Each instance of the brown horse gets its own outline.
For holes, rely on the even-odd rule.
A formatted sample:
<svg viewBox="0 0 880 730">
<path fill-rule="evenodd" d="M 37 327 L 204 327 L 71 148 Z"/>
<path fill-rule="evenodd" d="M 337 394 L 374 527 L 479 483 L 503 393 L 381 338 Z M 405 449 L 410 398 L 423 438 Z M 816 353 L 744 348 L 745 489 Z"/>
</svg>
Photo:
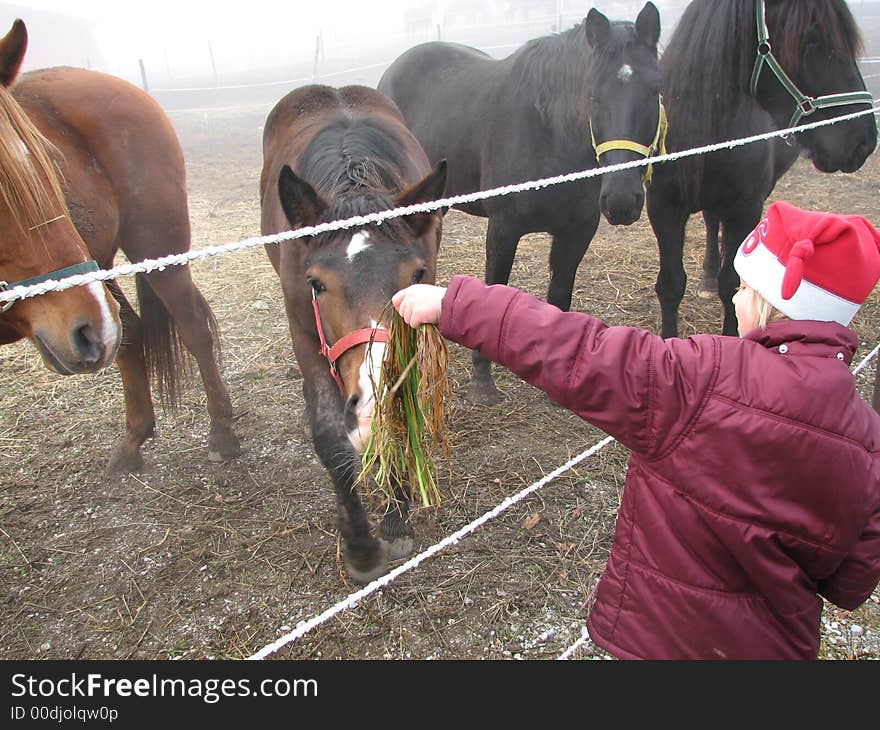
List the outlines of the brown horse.
<svg viewBox="0 0 880 730">
<path fill-rule="evenodd" d="M 28 41 L 24 23 L 18 19 L 0 44 L 0 147 L 3 196 L 0 205 L 0 277 L 11 284 L 92 258 L 102 268 L 110 268 L 119 249 L 133 262 L 189 250 L 190 234 L 183 154 L 170 121 L 153 99 L 132 84 L 111 76 L 76 68 L 45 69 L 18 76 Z M 228 459 L 241 451 L 232 427 L 232 406 L 216 360 L 217 331 L 212 312 L 193 282 L 188 266 L 174 266 L 136 277 L 140 317 L 115 283 L 78 287 L 16 302 L 0 316 L 0 344 L 30 337 L 40 351 L 48 367 L 63 374 L 97 370 L 116 358 L 125 393 L 126 431 L 110 458 L 110 470 L 129 471 L 142 467 L 140 446 L 154 432 L 155 419 L 148 375 L 156 376 L 164 403 L 174 406 L 182 363 L 180 340 L 195 357 L 204 382 L 212 424 L 209 441 L 209 459 Z M 119 317 L 124 335 L 119 345 Z"/>
<path fill-rule="evenodd" d="M 303 376 L 303 389 L 315 449 L 335 486 L 346 570 L 357 581 L 366 582 L 386 572 L 389 559 L 406 556 L 412 549 L 407 503 L 398 489 L 398 502 L 381 520 L 378 540 L 371 532 L 369 520 L 354 486 L 361 453 L 370 431 L 374 402 L 373 387 L 383 355 L 383 317 L 392 294 L 411 283 L 433 283 L 442 226 L 442 211 L 386 220 L 380 225 L 363 226 L 267 246 L 267 253 L 280 278 L 295 355 Z M 437 199 L 442 195 L 447 174 L 444 160 L 433 171 L 421 146 L 407 129 L 395 105 L 376 90 L 356 85 L 336 89 L 314 84 L 289 92 L 268 115 L 263 138 L 264 159 L 260 185 L 262 215 L 261 228 L 264 235 Z"/>
<path fill-rule="evenodd" d="M 51 145 L 23 112 L 7 88 L 15 77 L 18 68 L 9 68 L 10 41 L 8 37 L 0 45 L 0 243 L 0 291 L 20 283 L 32 283 L 43 274 L 58 275 L 84 273 L 94 262 L 68 216 L 53 160 Z M 115 357 L 121 336 L 118 305 L 103 285 L 92 284 L 17 302 L 0 304 L 0 345 L 26 337 L 33 341 L 48 367 L 62 374 L 93 372 L 108 365 Z"/>
</svg>

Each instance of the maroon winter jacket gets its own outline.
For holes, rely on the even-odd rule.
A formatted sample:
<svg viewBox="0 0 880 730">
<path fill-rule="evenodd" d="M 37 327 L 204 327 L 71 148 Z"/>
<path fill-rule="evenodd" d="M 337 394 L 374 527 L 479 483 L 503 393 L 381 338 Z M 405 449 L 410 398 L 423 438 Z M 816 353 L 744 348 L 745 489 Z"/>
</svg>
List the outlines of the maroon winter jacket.
<svg viewBox="0 0 880 730">
<path fill-rule="evenodd" d="M 665 340 L 642 329 L 609 326 L 589 315 L 562 311 L 530 295 L 505 286 L 490 286 L 469 277 L 454 277 L 442 302 L 441 334 L 498 362 L 632 449 L 612 550 L 587 625 L 593 641 L 618 657 L 660 659 L 798 659 L 818 656 L 821 595 L 847 610 L 864 603 L 880 579 L 880 418 L 857 392 L 849 366 L 858 343 L 855 333 L 833 322 L 779 321 L 741 338 L 707 335 Z"/>
</svg>

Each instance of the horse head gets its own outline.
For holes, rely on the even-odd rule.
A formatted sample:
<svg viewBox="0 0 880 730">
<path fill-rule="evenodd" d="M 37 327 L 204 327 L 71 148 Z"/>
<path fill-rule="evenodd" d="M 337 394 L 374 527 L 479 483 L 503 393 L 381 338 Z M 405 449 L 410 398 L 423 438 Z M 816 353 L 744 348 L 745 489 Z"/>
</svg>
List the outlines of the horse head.
<svg viewBox="0 0 880 730">
<path fill-rule="evenodd" d="M 622 163 L 653 155 L 658 151 L 662 136 L 663 117 L 660 100 L 660 77 L 657 46 L 660 35 L 660 14 L 652 2 L 647 2 L 633 23 L 611 22 L 594 8 L 589 11 L 584 25 L 588 42 L 594 52 L 589 84 L 589 116 L 594 148 L 600 165 L 604 166 Z M 600 202 L 603 215 L 612 225 L 628 225 L 640 218 L 645 196 L 644 190 L 645 168 L 638 167 L 603 175 Z"/>
<path fill-rule="evenodd" d="M 1 290 L 98 268 L 68 216 L 57 165 L 59 153 L 28 117 L 9 89 L 17 78 L 27 45 L 27 32 L 23 22 L 17 19 L 8 34 L 0 41 L 0 281 Z M 0 328 L 5 343 L 25 336 L 32 340 L 49 368 L 61 374 L 92 372 L 111 364 L 121 338 L 119 306 L 102 283 L 92 284 L 0 304 Z"/>
<path fill-rule="evenodd" d="M 391 311 L 388 305 L 394 292 L 413 283 L 434 283 L 443 211 L 416 213 L 355 229 L 330 232 L 295 241 L 295 245 L 304 247 L 303 278 L 289 282 L 282 253 L 282 286 L 303 289 L 313 303 L 316 335 L 339 387 L 344 404 L 344 423 L 349 439 L 356 450 L 362 451 L 369 437 L 375 402 L 375 393 L 385 349 L 385 337 L 374 335 L 387 329 Z M 287 164 L 282 168 L 278 183 L 279 198 L 285 215 L 294 228 L 435 200 L 443 194 L 446 177 L 446 164 L 444 159 L 421 181 L 394 195 L 362 188 L 326 201 L 310 183 L 296 175 Z"/>
<path fill-rule="evenodd" d="M 841 0 L 796 0 L 755 0 L 756 21 L 752 31 L 756 59 L 751 78 L 750 92 L 770 115 L 779 128 L 831 118 L 866 109 L 872 102 L 856 62 L 862 43 L 855 21 L 846 3 Z M 852 172 L 860 168 L 877 144 L 877 128 L 874 115 L 869 114 L 846 121 L 820 127 L 795 135 L 795 139 L 804 149 L 816 168 L 823 172 Z"/>
</svg>

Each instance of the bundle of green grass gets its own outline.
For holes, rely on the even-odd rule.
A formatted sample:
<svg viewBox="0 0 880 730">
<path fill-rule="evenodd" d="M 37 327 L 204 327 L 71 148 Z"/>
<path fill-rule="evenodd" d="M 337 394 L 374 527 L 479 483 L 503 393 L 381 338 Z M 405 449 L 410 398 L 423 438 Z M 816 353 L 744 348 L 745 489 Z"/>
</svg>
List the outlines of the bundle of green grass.
<svg viewBox="0 0 880 730">
<path fill-rule="evenodd" d="M 408 499 L 427 507 L 438 507 L 442 498 L 438 487 L 435 459 L 441 452 L 448 460 L 449 452 L 446 411 L 448 351 L 445 342 L 434 324 L 412 329 L 392 307 L 387 346 L 378 383 L 374 384 L 376 401 L 370 437 L 364 452 L 359 480 L 364 484 L 367 498 L 386 510 L 398 500 L 394 486 L 400 485 Z"/>
</svg>

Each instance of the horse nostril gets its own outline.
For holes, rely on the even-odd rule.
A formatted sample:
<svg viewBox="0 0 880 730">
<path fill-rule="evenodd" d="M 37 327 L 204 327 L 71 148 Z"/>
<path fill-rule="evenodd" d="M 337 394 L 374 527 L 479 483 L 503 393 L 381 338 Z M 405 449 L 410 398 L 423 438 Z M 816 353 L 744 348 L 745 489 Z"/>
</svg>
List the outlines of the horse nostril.
<svg viewBox="0 0 880 730">
<path fill-rule="evenodd" d="M 358 394 L 353 394 L 346 401 L 343 413 L 343 424 L 348 431 L 351 431 L 357 428 L 358 421 L 357 414 L 357 408 L 360 398 Z"/>
<path fill-rule="evenodd" d="M 101 361 L 104 350 L 104 346 L 101 340 L 97 335 L 91 325 L 83 325 L 74 331 L 72 339 L 74 351 L 82 362 L 96 363 Z"/>
</svg>

